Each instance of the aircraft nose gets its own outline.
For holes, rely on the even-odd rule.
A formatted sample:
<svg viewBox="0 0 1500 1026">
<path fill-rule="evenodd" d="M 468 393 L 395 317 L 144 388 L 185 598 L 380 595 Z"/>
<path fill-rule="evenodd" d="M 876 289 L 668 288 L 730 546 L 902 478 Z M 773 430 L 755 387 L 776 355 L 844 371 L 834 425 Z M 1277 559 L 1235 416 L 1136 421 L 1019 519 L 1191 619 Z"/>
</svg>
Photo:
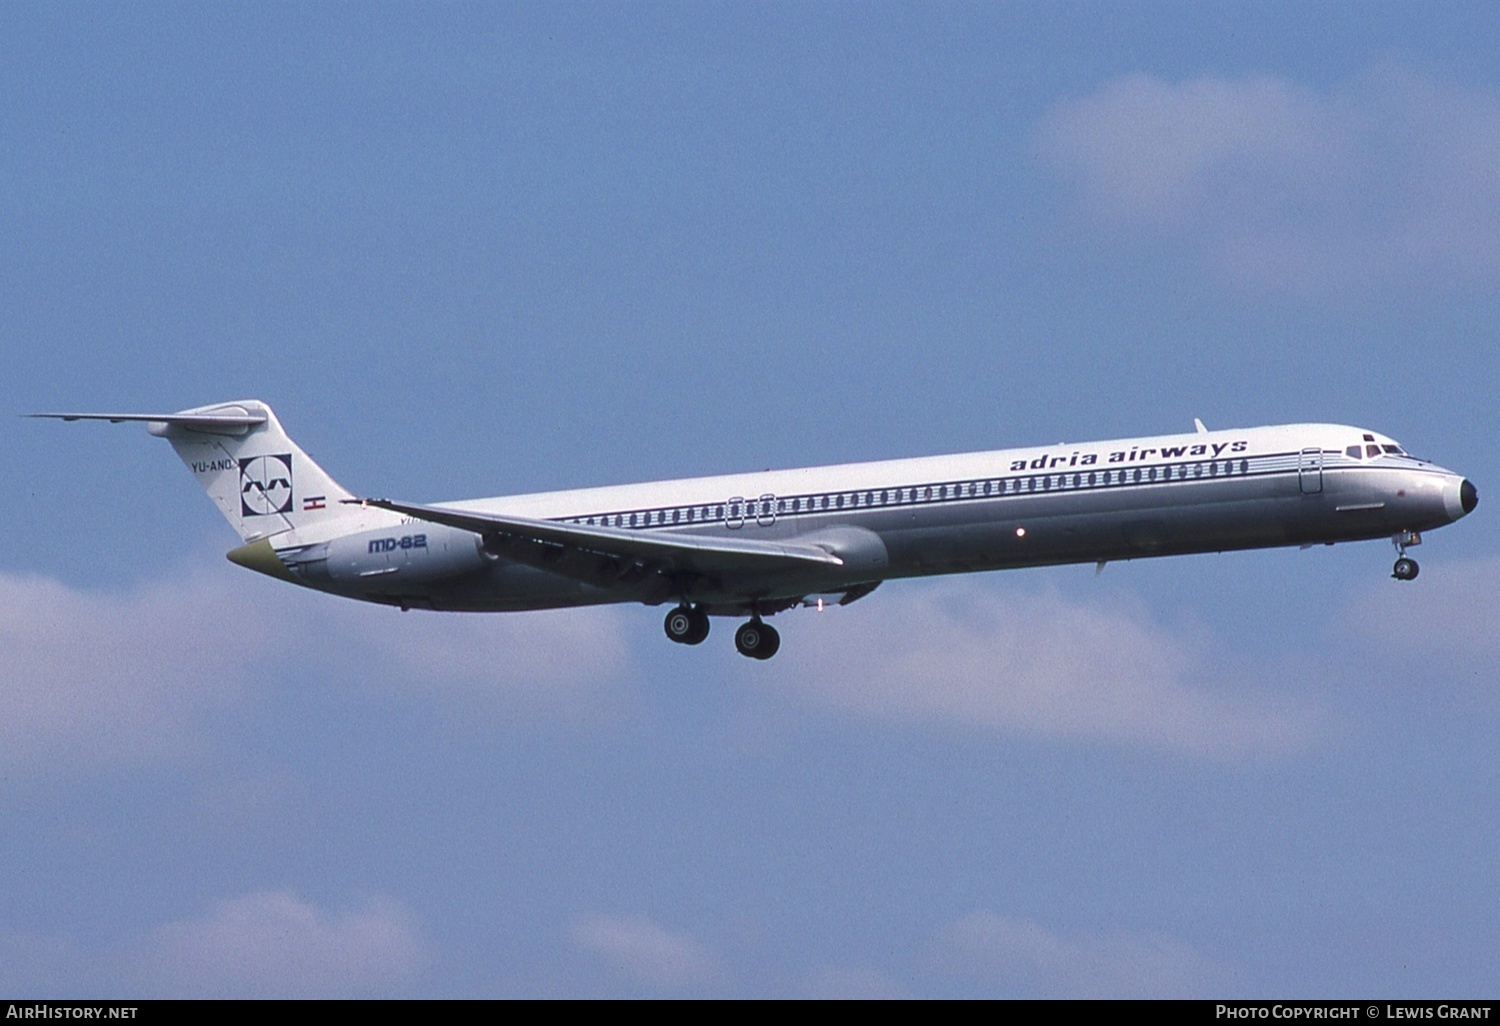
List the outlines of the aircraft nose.
<svg viewBox="0 0 1500 1026">
<path fill-rule="evenodd" d="M 1478 500 L 1477 489 L 1471 481 L 1454 474 L 1446 479 L 1442 492 L 1444 505 L 1449 522 L 1455 521 L 1473 511 L 1477 506 Z"/>
</svg>

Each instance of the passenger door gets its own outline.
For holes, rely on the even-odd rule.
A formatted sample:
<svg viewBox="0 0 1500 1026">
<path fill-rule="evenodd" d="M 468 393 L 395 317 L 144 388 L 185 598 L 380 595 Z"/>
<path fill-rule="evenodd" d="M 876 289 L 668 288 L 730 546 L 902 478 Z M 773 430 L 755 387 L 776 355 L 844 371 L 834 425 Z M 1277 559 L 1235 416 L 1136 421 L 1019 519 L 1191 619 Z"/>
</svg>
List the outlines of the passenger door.
<svg viewBox="0 0 1500 1026">
<path fill-rule="evenodd" d="M 1306 495 L 1321 493 L 1323 486 L 1322 478 L 1323 450 L 1319 448 L 1306 448 L 1301 451 L 1299 458 L 1299 486 L 1302 493 Z"/>
</svg>

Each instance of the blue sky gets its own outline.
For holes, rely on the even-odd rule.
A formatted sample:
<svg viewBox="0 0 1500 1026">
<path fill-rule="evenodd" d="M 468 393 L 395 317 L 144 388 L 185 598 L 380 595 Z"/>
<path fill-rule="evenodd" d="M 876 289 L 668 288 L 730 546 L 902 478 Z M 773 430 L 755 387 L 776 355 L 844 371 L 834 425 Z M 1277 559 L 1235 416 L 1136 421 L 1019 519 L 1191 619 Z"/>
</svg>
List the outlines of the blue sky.
<svg viewBox="0 0 1500 1026">
<path fill-rule="evenodd" d="M 172 410 L 232 398 L 264 398 L 303 447 L 352 490 L 424 501 L 741 470 L 1173 432 L 1201 417 L 1214 427 L 1317 420 L 1372 426 L 1486 486 L 1494 481 L 1500 266 L 1500 19 L 1484 4 L 932 5 L 7 5 L 0 8 L 0 409 Z M 786 615 L 777 659 L 751 665 L 719 630 L 701 649 L 669 645 L 649 607 L 480 617 L 399 614 L 290 589 L 223 561 L 236 540 L 168 449 L 137 428 L 11 420 L 1 452 L 8 545 L 0 578 L 0 992 L 55 995 L 692 996 L 1490 995 L 1500 970 L 1498 534 L 1485 507 L 1421 547 L 1422 578 L 1398 586 L 1383 543 L 1066 568 L 891 584 L 851 608 Z"/>
</svg>

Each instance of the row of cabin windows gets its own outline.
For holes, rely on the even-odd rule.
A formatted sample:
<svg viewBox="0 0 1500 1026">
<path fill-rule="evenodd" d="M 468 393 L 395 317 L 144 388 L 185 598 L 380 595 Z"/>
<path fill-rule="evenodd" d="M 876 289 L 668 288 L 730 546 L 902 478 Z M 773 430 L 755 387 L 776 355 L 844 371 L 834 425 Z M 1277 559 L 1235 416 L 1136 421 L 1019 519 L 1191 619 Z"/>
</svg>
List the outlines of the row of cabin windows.
<svg viewBox="0 0 1500 1026">
<path fill-rule="evenodd" d="M 927 486 L 794 497 L 746 499 L 723 504 L 674 508 L 580 518 L 575 521 L 595 526 L 634 527 L 672 526 L 717 522 L 721 520 L 764 519 L 780 515 L 902 505 L 925 502 L 1135 484 L 1190 480 L 1249 474 L 1249 460 L 1216 461 L 998 479 Z"/>
</svg>

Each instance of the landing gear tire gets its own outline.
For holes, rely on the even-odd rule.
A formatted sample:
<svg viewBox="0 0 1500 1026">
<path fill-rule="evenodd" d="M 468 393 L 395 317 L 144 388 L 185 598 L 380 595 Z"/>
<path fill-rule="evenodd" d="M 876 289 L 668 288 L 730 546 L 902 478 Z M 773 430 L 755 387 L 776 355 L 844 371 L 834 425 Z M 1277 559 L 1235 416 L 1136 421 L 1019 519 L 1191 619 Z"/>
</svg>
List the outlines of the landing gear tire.
<svg viewBox="0 0 1500 1026">
<path fill-rule="evenodd" d="M 1392 576 L 1396 579 L 1406 581 L 1414 580 L 1419 574 L 1419 567 L 1416 561 L 1407 557 L 1401 557 L 1395 561 Z"/>
<path fill-rule="evenodd" d="M 735 642 L 737 650 L 742 654 L 749 657 L 763 660 L 771 658 L 779 649 L 780 641 L 778 631 L 761 621 L 753 620 L 740 626 L 735 633 Z"/>
<path fill-rule="evenodd" d="M 696 645 L 705 640 L 709 633 L 710 625 L 707 614 L 698 609 L 683 605 L 669 611 L 664 621 L 664 631 L 669 639 L 680 644 Z"/>
</svg>

